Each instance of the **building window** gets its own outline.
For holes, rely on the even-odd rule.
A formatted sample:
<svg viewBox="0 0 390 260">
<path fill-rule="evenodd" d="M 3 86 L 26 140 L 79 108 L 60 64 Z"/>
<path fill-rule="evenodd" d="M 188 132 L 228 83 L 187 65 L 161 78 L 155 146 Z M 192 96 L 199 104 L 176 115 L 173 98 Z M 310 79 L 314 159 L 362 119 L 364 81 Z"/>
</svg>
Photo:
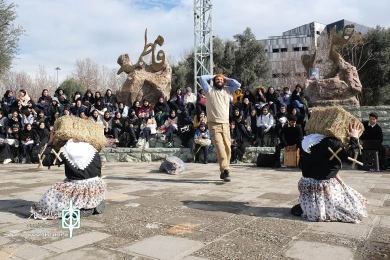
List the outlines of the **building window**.
<svg viewBox="0 0 390 260">
<path fill-rule="evenodd" d="M 281 52 L 287 52 L 287 48 L 281 48 Z"/>
<path fill-rule="evenodd" d="M 293 50 L 296 51 L 300 51 L 300 47 L 294 47 Z"/>
<path fill-rule="evenodd" d="M 267 52 L 267 49 L 265 49 L 265 52 Z"/>
<path fill-rule="evenodd" d="M 279 49 L 273 49 L 272 53 L 273 52 L 274 53 L 278 53 L 279 51 Z"/>
<path fill-rule="evenodd" d="M 272 74 L 272 78 L 277 78 L 279 76 L 276 74 Z"/>
<path fill-rule="evenodd" d="M 319 35 L 320 35 L 320 31 L 316 31 L 316 34 Z"/>
<path fill-rule="evenodd" d="M 302 51 L 308 51 L 309 49 L 309 47 L 302 47 Z"/>
</svg>

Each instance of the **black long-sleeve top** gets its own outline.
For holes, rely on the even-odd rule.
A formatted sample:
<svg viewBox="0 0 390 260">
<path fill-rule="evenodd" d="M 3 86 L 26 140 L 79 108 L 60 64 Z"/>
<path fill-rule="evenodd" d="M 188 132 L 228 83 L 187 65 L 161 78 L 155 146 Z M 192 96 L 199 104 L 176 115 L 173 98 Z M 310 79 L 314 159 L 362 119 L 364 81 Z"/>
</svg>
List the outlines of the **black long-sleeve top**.
<svg viewBox="0 0 390 260">
<path fill-rule="evenodd" d="M 60 157 L 62 159 L 62 163 L 57 161 L 57 164 L 64 164 L 65 166 L 65 174 L 68 179 L 77 180 L 81 180 L 88 179 L 100 176 L 101 174 L 101 164 L 102 166 L 100 155 L 97 153 L 95 153 L 92 160 L 86 168 L 82 170 L 77 168 L 65 157 L 63 153 L 62 154 L 61 152 Z M 47 154 L 43 163 L 44 166 L 52 166 L 56 157 L 52 154 Z M 46 149 L 51 149 L 51 147 L 50 147 Z"/>
<path fill-rule="evenodd" d="M 364 131 L 360 139 L 363 140 L 379 140 L 382 144 L 383 140 L 383 135 L 382 128 L 377 124 L 376 123 L 374 127 L 370 126 L 368 121 L 364 121 L 363 123 L 364 127 Z"/>
<path fill-rule="evenodd" d="M 34 131 L 35 133 L 34 137 L 34 141 L 37 145 L 40 144 L 44 144 L 48 143 L 50 137 L 50 133 L 48 129 L 44 128 L 45 129 L 40 129 L 39 127 Z"/>
<path fill-rule="evenodd" d="M 300 168 L 302 169 L 302 173 L 303 177 L 316 179 L 317 180 L 326 180 L 335 177 L 340 169 L 341 165 L 339 161 L 335 158 L 329 160 L 332 154 L 328 149 L 329 146 L 335 153 L 339 148 L 343 149 L 337 154 L 342 162 L 346 162 L 351 163 L 347 158 L 349 157 L 354 158 L 354 154 L 358 151 L 358 139 L 351 137 L 350 140 L 350 147 L 348 150 L 343 147 L 342 143 L 338 140 L 330 137 L 326 137 L 319 143 L 311 147 L 311 154 L 303 151 L 300 159 Z"/>
<path fill-rule="evenodd" d="M 303 139 L 303 132 L 301 126 L 298 124 L 295 125 L 295 127 L 291 127 L 290 125 L 286 124 L 282 129 L 281 131 L 280 138 L 282 145 L 283 143 L 285 147 L 287 146 L 291 146 L 295 145 L 299 148 L 301 148 L 301 143 Z"/>
</svg>

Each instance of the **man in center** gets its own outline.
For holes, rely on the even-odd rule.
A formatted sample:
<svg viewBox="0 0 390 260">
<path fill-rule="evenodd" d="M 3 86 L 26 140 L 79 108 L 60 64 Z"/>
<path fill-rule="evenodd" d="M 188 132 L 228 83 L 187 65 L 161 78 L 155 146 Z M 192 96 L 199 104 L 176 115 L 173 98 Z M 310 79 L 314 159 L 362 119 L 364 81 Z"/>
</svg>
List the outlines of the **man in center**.
<svg viewBox="0 0 390 260">
<path fill-rule="evenodd" d="M 221 74 L 214 75 L 216 76 L 208 75 L 204 75 L 200 77 L 200 82 L 206 96 L 206 109 L 208 120 L 208 125 L 211 139 L 216 151 L 221 173 L 219 177 L 226 182 L 230 182 L 230 177 L 229 168 L 231 153 L 231 142 L 229 124 L 229 107 L 230 97 L 241 85 L 238 81 L 228 78 Z M 208 80 L 213 80 L 213 86 L 209 86 Z"/>
</svg>

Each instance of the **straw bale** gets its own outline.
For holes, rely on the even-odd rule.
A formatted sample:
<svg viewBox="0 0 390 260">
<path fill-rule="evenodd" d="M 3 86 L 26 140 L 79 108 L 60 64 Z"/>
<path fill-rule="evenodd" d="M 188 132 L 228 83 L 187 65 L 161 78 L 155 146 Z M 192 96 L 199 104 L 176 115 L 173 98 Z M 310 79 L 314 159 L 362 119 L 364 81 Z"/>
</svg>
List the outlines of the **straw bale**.
<svg viewBox="0 0 390 260">
<path fill-rule="evenodd" d="M 347 134 L 349 123 L 359 122 L 359 137 L 361 136 L 364 130 L 363 124 L 354 116 L 339 106 L 332 106 L 328 107 L 320 107 L 313 109 L 310 118 L 307 123 L 305 129 L 307 134 L 311 134 L 316 133 L 322 134 L 326 136 L 333 137 L 341 141 L 344 146 L 348 146 L 349 142 L 349 138 Z"/>
<path fill-rule="evenodd" d="M 89 120 L 85 120 L 74 116 L 63 116 L 56 120 L 54 126 L 55 132 L 54 136 L 53 145 L 55 149 L 59 149 L 66 144 L 67 141 L 71 139 L 75 142 L 85 142 L 90 144 L 94 146 L 97 151 L 100 151 L 106 146 L 107 140 L 104 135 L 104 131 L 103 126 L 97 123 L 93 122 Z"/>
</svg>

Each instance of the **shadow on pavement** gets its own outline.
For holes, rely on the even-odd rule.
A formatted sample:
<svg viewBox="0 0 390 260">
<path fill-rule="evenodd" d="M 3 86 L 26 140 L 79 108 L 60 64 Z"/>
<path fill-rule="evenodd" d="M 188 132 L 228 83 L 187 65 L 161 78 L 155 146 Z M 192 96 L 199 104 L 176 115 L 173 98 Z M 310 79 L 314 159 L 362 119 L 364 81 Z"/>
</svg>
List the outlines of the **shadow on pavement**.
<svg viewBox="0 0 390 260">
<path fill-rule="evenodd" d="M 221 185 L 225 184 L 223 182 L 218 180 L 212 181 L 208 180 L 204 180 L 180 179 L 165 179 L 141 177 L 122 177 L 108 176 L 104 179 L 117 180 L 123 180 L 136 181 L 155 182 L 163 182 L 182 183 L 202 184 L 210 184 Z M 178 176 L 176 175 L 171 175 L 174 176 Z"/>
<path fill-rule="evenodd" d="M 183 204 L 189 208 L 194 209 L 206 211 L 217 211 L 230 213 L 240 215 L 254 216 L 261 217 L 267 217 L 284 219 L 295 220 L 299 220 L 304 221 L 301 217 L 293 216 L 290 212 L 291 208 L 283 207 L 277 207 L 255 206 L 249 206 L 247 202 L 220 201 L 182 201 Z"/>
<path fill-rule="evenodd" d="M 0 200 L 0 212 L 3 212 L 14 213 L 17 217 L 22 218 L 27 218 L 31 215 L 30 210 L 31 207 L 33 203 L 37 203 L 36 202 L 23 200 L 21 199 L 8 199 L 4 200 Z"/>
</svg>

